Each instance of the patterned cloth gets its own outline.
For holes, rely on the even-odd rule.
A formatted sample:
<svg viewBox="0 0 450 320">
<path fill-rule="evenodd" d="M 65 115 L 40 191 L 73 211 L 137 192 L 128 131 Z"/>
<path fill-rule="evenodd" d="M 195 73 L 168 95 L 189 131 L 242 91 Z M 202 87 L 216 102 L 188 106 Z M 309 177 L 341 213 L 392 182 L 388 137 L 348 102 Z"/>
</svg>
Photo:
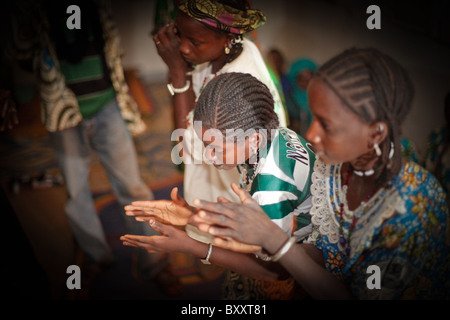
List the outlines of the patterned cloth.
<svg viewBox="0 0 450 320">
<path fill-rule="evenodd" d="M 361 299 L 405 299 L 450 298 L 449 258 L 450 222 L 443 189 L 432 175 L 413 162 L 404 162 L 400 172 L 391 182 L 392 187 L 380 189 L 367 203 L 352 211 L 348 210 L 341 182 L 341 165 L 325 165 L 320 160 L 316 160 L 311 188 L 313 196 L 313 206 L 311 210 L 313 232 L 307 242 L 315 244 L 323 253 L 326 269 L 347 283 L 354 296 Z M 370 274 L 368 267 L 372 265 L 380 267 L 381 289 L 368 289 L 368 283 Z M 350 238 L 350 253 L 347 255 L 339 240 L 341 234 L 348 235 L 354 217 L 359 217 Z M 344 203 L 344 216 L 340 218 L 340 202 Z"/>
<path fill-rule="evenodd" d="M 443 126 L 434 130 L 433 130 L 429 137 L 428 143 L 425 156 L 424 163 L 424 167 L 431 172 L 436 174 L 436 176 L 446 192 L 447 192 L 447 203 L 450 207 L 450 153 L 449 148 L 444 154 L 444 147 L 446 144 L 446 140 L 449 134 L 448 132 L 449 128 L 448 126 Z M 435 172 L 436 168 L 438 161 L 439 163 L 438 172 Z"/>
<path fill-rule="evenodd" d="M 263 13 L 258 10 L 249 9 L 242 11 L 214 1 L 208 0 L 187 0 L 180 4 L 179 9 L 186 14 L 198 21 L 210 26 L 229 33 L 242 34 L 249 32 L 256 29 L 265 23 L 266 19 Z"/>
</svg>

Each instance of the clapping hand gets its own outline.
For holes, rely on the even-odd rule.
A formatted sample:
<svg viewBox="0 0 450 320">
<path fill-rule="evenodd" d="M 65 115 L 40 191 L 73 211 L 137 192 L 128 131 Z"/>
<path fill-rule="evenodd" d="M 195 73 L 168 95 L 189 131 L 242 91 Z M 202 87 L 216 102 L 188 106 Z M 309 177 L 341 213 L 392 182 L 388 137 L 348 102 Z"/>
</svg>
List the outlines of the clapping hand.
<svg viewBox="0 0 450 320">
<path fill-rule="evenodd" d="M 195 221 L 201 231 L 206 232 L 214 236 L 214 245 L 227 249 L 240 252 L 253 253 L 261 251 L 262 245 L 273 227 L 277 228 L 266 214 L 248 192 L 232 184 L 233 191 L 240 197 L 241 204 L 227 201 L 211 202 L 196 199 L 193 204 L 199 212 L 193 216 L 191 220 Z"/>
<path fill-rule="evenodd" d="M 131 204 L 124 207 L 127 216 L 134 216 L 137 221 L 150 221 L 151 219 L 155 219 L 164 223 L 167 224 L 182 226 L 187 224 L 190 217 L 194 214 L 195 208 L 191 207 L 183 198 L 178 195 L 178 188 L 174 187 L 171 192 L 171 200 L 136 201 L 132 202 Z"/>
</svg>

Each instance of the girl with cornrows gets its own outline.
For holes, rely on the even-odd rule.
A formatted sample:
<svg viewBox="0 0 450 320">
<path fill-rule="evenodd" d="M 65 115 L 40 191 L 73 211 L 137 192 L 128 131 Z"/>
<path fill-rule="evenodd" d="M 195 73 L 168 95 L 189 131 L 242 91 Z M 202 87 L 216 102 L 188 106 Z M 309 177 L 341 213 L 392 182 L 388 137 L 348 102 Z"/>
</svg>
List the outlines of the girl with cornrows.
<svg viewBox="0 0 450 320">
<path fill-rule="evenodd" d="M 155 44 L 159 54 L 169 69 L 169 82 L 168 87 L 173 97 L 175 124 L 176 128 L 186 128 L 183 138 L 184 186 L 184 197 L 190 205 L 195 198 L 200 198 L 212 201 L 216 200 L 218 196 L 222 196 L 239 201 L 230 188 L 232 182 L 239 183 L 239 175 L 236 169 L 225 171 L 220 171 L 213 167 L 202 162 L 202 143 L 195 134 L 193 128 L 193 112 L 196 100 L 207 83 L 217 75 L 228 72 L 241 72 L 250 73 L 268 86 L 275 101 L 275 109 L 281 126 L 286 126 L 286 116 L 279 94 L 260 53 L 255 44 L 242 36 L 263 25 L 266 19 L 261 11 L 247 8 L 245 0 L 189 0 L 180 2 L 175 23 L 170 23 L 159 30 L 154 36 Z M 198 149 L 193 148 L 200 145 Z"/>
<path fill-rule="evenodd" d="M 192 219 L 200 223 L 199 229 L 215 236 L 214 245 L 239 251 L 246 247 L 243 243 L 261 246 L 268 252 L 277 256 L 280 262 L 312 297 L 331 299 L 353 298 L 366 299 L 419 299 L 430 298 L 441 299 L 450 297 L 449 270 L 449 217 L 443 190 L 434 176 L 413 162 L 402 160 L 400 149 L 401 125 L 410 108 L 413 95 L 413 87 L 404 69 L 388 56 L 374 49 L 350 49 L 333 58 L 319 69 L 308 89 L 310 108 L 315 118 L 305 137 L 313 144 L 317 156 L 311 185 L 312 201 L 311 217 L 313 233 L 302 245 L 292 245 L 287 234 L 270 221 L 255 201 L 242 189 L 234 188 L 244 204 L 196 202 L 199 213 Z"/>
<path fill-rule="evenodd" d="M 195 121 L 201 122 L 202 126 L 196 128 L 196 133 L 202 140 L 206 150 L 205 154 L 208 162 L 218 168 L 225 170 L 239 169 L 240 173 L 241 186 L 247 189 L 262 207 L 269 218 L 296 242 L 302 241 L 311 233 L 310 220 L 311 196 L 309 188 L 315 157 L 307 142 L 293 131 L 278 126 L 279 120 L 273 109 L 273 98 L 267 87 L 260 81 L 249 74 L 239 73 L 225 73 L 213 78 L 204 89 L 198 100 L 194 116 Z M 296 291 L 294 278 L 286 277 L 285 271 L 278 265 L 269 262 L 270 257 L 264 252 L 255 247 L 249 248 L 252 253 L 242 254 L 220 248 L 215 248 L 210 244 L 187 237 L 185 232 L 162 222 L 178 225 L 186 225 L 195 211 L 182 199 L 174 195 L 172 201 L 165 200 L 137 202 L 125 207 L 127 215 L 136 217 L 140 220 L 159 220 L 151 222 L 152 227 L 161 232 L 163 237 L 151 237 L 127 235 L 122 237 L 124 244 L 157 251 L 179 251 L 191 254 L 227 269 L 223 289 L 225 299 L 292 299 Z M 228 202 L 225 198 L 220 198 L 220 202 Z"/>
</svg>

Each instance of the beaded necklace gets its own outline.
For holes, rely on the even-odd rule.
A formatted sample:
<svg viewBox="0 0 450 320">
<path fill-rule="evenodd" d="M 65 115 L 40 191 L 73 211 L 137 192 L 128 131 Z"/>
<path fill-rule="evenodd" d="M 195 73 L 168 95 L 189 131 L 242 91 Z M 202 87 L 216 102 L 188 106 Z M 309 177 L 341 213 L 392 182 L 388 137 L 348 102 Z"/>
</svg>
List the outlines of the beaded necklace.
<svg viewBox="0 0 450 320">
<path fill-rule="evenodd" d="M 240 176 L 241 184 L 245 189 L 246 191 L 250 192 L 253 182 L 257 174 L 259 165 L 261 161 L 260 158 L 257 163 L 253 166 L 253 171 L 250 178 L 249 170 L 248 167 L 252 166 L 246 163 L 238 165 L 239 170 L 240 172 Z"/>
<path fill-rule="evenodd" d="M 199 96 L 206 85 L 207 79 L 208 79 L 208 75 L 207 74 L 204 78 L 202 85 L 199 91 Z M 217 75 L 217 73 L 215 73 L 211 79 L 214 79 Z"/>
<path fill-rule="evenodd" d="M 339 219 L 340 217 L 339 226 L 339 245 L 344 251 L 347 256 L 349 256 L 351 251 L 350 244 L 350 240 L 357 223 L 360 218 L 353 213 L 352 219 L 349 227 L 347 237 L 344 233 L 344 216 L 345 204 L 346 200 L 342 200 L 339 205 Z M 343 193 L 342 198 L 346 199 L 348 184 L 353 172 L 351 166 L 346 173 L 342 186 Z M 377 191 L 376 187 L 365 199 L 361 204 L 365 207 L 367 203 Z"/>
</svg>

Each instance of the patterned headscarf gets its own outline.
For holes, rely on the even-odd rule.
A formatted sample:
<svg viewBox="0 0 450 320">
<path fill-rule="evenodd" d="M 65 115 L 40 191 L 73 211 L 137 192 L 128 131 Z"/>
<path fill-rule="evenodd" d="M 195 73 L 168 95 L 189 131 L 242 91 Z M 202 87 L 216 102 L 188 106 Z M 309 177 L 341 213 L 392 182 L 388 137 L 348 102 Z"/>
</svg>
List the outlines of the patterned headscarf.
<svg viewBox="0 0 450 320">
<path fill-rule="evenodd" d="M 266 18 L 261 11 L 253 9 L 248 9 L 244 11 L 210 0 L 186 0 L 179 5 L 179 9 L 186 14 L 198 21 L 223 31 L 235 34 L 243 34 L 253 30 L 265 24 Z"/>
</svg>

